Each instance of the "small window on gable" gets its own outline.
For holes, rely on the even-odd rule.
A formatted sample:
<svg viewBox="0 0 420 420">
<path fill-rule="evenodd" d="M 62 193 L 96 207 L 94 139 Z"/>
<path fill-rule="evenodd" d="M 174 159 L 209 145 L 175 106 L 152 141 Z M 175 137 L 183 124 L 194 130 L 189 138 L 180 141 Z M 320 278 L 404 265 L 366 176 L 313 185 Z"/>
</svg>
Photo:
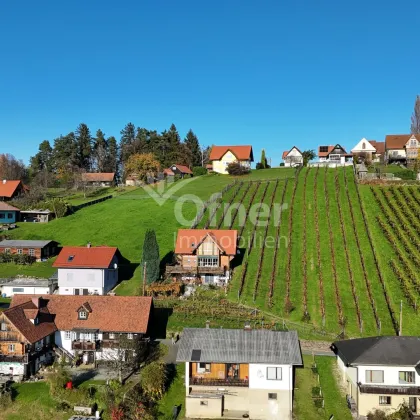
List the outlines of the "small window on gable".
<svg viewBox="0 0 420 420">
<path fill-rule="evenodd" d="M 79 313 L 79 319 L 87 319 L 88 316 L 86 311 L 82 310 L 79 310 L 78 315 Z"/>
<path fill-rule="evenodd" d="M 1 330 L 2 331 L 7 331 L 7 324 L 3 322 L 0 324 Z"/>
<path fill-rule="evenodd" d="M 362 147 L 363 150 L 366 149 L 366 143 L 364 143 L 363 142 Z"/>
</svg>

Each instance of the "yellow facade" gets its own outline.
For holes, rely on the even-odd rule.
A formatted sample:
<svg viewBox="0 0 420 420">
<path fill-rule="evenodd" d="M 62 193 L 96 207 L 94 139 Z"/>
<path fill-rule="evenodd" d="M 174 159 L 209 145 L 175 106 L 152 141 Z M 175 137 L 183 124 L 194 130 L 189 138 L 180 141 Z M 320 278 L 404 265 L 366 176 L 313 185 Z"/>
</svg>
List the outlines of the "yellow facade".
<svg viewBox="0 0 420 420">
<path fill-rule="evenodd" d="M 227 151 L 220 160 L 214 160 L 212 161 L 213 171 L 217 173 L 224 174 L 228 174 L 227 170 L 226 169 L 229 164 L 233 162 L 238 160 L 235 155 L 231 152 Z M 250 166 L 250 161 L 248 160 L 244 160 L 239 162 L 245 166 Z"/>
</svg>

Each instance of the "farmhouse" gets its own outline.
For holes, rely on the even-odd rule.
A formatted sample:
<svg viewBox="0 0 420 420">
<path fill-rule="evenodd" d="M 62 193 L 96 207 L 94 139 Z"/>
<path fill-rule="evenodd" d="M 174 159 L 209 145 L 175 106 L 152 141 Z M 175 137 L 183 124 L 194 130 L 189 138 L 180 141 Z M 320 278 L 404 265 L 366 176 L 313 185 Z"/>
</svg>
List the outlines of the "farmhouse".
<svg viewBox="0 0 420 420">
<path fill-rule="evenodd" d="M 17 278 L 4 279 L 0 279 L 0 292 L 1 296 L 6 297 L 11 297 L 17 294 L 52 294 L 56 288 L 57 284 L 56 280 L 50 279 L 39 278 L 25 277 L 15 277 Z"/>
<path fill-rule="evenodd" d="M 373 140 L 369 140 L 362 138 L 355 147 L 351 150 L 353 157 L 358 157 L 359 159 L 364 161 L 379 162 L 382 157 L 383 159 L 385 152 L 385 142 L 378 142 Z"/>
<path fill-rule="evenodd" d="M 7 201 L 18 197 L 23 194 L 26 190 L 27 189 L 20 180 L 7 180 L 5 179 L 0 182 L 0 200 L 3 201 Z"/>
<path fill-rule="evenodd" d="M 334 145 L 336 146 L 331 145 L 325 146 L 319 146 L 318 152 L 319 162 L 325 162 L 342 164 L 348 161 L 352 158 L 352 155 L 347 153 L 343 147 L 338 144 Z"/>
<path fill-rule="evenodd" d="M 103 295 L 108 293 L 118 283 L 118 249 L 115 247 L 107 247 L 105 246 L 93 247 L 89 244 L 84 247 L 75 247 L 67 246 L 63 247 L 52 267 L 59 269 L 57 273 L 58 279 L 58 293 L 62 295 Z"/>
<path fill-rule="evenodd" d="M 178 229 L 175 251 L 175 264 L 166 266 L 166 273 L 174 278 L 178 280 L 185 281 L 200 282 L 205 284 L 226 285 L 230 278 L 230 264 L 237 251 L 237 230 L 183 229 Z"/>
<path fill-rule="evenodd" d="M 294 368 L 303 364 L 297 333 L 293 331 L 284 332 L 265 330 L 246 330 L 198 328 L 185 328 L 180 343 L 177 356 L 177 362 L 185 362 L 186 418 L 217 418 L 292 419 L 293 404 Z"/>
<path fill-rule="evenodd" d="M 79 360 L 86 364 L 94 364 L 98 360 L 112 360 L 121 352 L 133 350 L 136 344 L 145 339 L 149 335 L 151 328 L 151 312 L 153 308 L 152 297 L 96 296 L 24 295 L 15 295 L 12 299 L 11 308 L 4 312 L 7 316 L 10 310 L 17 312 L 22 322 L 17 328 L 21 333 L 30 326 L 27 316 L 35 317 L 37 313 L 48 314 L 48 317 L 42 317 L 33 324 L 37 327 L 41 326 L 49 335 L 53 334 L 53 340 L 48 341 L 53 343 L 55 353 L 60 356 L 72 361 Z M 22 342 L 22 351 L 26 351 Z M 20 337 L 16 342 L 16 348 L 19 341 Z M 26 308 L 31 310 L 23 312 Z M 26 319 L 22 319 L 24 313 Z M 44 326 L 43 322 L 49 322 Z"/>
<path fill-rule="evenodd" d="M 284 151 L 282 157 L 284 164 L 285 167 L 291 167 L 298 166 L 303 164 L 303 156 L 301 151 L 295 146 L 294 146 L 288 151 Z"/>
<path fill-rule="evenodd" d="M 82 173 L 82 182 L 83 182 L 88 186 L 94 186 L 109 187 L 114 185 L 115 183 L 115 173 Z"/>
<path fill-rule="evenodd" d="M 403 135 L 387 135 L 385 139 L 386 157 L 386 161 L 389 163 L 397 162 L 407 164 L 411 163 L 417 159 L 419 154 L 420 148 L 420 134 L 405 134 Z"/>
<path fill-rule="evenodd" d="M 19 209 L 10 205 L 6 202 L 0 201 L 0 224 L 8 224 L 15 223 L 18 221 L 19 217 Z"/>
<path fill-rule="evenodd" d="M 254 160 L 252 146 L 248 145 L 244 146 L 214 146 L 212 147 L 209 159 L 212 163 L 212 171 L 223 174 L 228 174 L 226 167 L 231 163 L 237 161 L 243 166 L 250 169 L 251 164 Z"/>
<path fill-rule="evenodd" d="M 419 372 L 420 364 L 420 337 L 383 336 L 339 341 L 332 344 L 332 348 L 336 354 L 342 382 L 358 415 L 366 416 L 370 410 L 380 409 L 389 412 L 395 411 L 404 401 L 408 404 L 414 414 L 420 414 L 420 408 L 418 402 L 418 397 L 420 393 L 420 377 Z"/>
<path fill-rule="evenodd" d="M 55 255 L 57 251 L 58 242 L 50 240 L 4 240 L 0 242 L 0 253 L 20 254 L 18 255 L 26 254 L 35 257 L 37 262 L 42 261 Z"/>
<path fill-rule="evenodd" d="M 164 170 L 164 175 L 169 176 L 173 176 L 177 175 L 181 178 L 188 177 L 193 177 L 193 172 L 187 167 L 188 166 L 175 164 L 171 166 L 171 167 Z"/>
</svg>

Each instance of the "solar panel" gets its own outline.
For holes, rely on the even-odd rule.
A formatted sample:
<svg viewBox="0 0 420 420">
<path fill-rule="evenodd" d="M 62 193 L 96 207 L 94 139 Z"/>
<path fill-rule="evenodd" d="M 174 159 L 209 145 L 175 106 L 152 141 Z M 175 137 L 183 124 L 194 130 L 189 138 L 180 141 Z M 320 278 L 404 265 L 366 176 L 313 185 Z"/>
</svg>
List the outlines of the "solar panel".
<svg viewBox="0 0 420 420">
<path fill-rule="evenodd" d="M 193 349 L 192 352 L 191 361 L 200 361 L 201 357 L 201 350 Z"/>
</svg>

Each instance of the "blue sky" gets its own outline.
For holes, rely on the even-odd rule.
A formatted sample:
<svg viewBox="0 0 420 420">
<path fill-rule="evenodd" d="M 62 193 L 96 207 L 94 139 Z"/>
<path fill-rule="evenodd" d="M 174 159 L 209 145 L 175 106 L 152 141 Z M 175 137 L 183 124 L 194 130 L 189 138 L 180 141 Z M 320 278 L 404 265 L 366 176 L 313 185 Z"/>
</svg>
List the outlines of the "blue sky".
<svg viewBox="0 0 420 420">
<path fill-rule="evenodd" d="M 0 1 L 0 153 L 11 153 L 25 161 L 36 152 L 40 141 L 73 131 L 80 122 L 86 122 L 94 134 L 98 127 L 118 138 L 121 128 L 130 121 L 137 125 L 161 131 L 174 122 L 182 136 L 192 127 L 203 144 L 252 144 L 257 158 L 263 146 L 275 166 L 281 161 L 281 153 L 295 144 L 302 149 L 316 149 L 318 145 L 341 143 L 350 149 L 362 137 L 380 140 L 388 133 L 408 133 L 415 96 L 420 92 L 417 18 L 420 14 L 420 1 L 386 2 L 375 0 L 338 1 L 334 0 L 276 1 L 272 0 L 154 1 L 32 1 Z"/>
</svg>

